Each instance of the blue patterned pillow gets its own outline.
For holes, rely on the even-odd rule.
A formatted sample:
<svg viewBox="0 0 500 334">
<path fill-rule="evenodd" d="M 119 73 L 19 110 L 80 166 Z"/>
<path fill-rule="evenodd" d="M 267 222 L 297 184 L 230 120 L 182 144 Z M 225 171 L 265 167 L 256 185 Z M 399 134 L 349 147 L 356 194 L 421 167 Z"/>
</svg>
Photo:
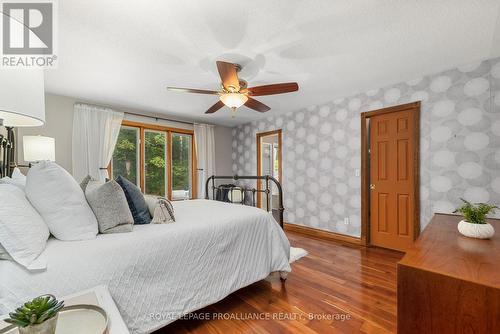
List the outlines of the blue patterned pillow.
<svg viewBox="0 0 500 334">
<path fill-rule="evenodd" d="M 124 192 L 127 200 L 128 205 L 132 214 L 134 220 L 134 224 L 147 224 L 151 223 L 151 218 L 147 204 L 141 191 L 137 186 L 128 180 L 124 178 L 121 175 L 116 178 L 116 182 L 120 185 Z"/>
</svg>

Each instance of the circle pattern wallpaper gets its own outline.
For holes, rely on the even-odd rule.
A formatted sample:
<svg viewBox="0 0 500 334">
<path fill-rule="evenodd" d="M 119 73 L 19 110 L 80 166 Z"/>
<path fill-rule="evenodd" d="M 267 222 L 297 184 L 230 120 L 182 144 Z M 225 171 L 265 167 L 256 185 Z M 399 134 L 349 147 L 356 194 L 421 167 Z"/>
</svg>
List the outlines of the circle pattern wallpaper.
<svg viewBox="0 0 500 334">
<path fill-rule="evenodd" d="M 363 112 L 421 100 L 421 139 L 420 144 L 421 176 L 420 195 L 422 229 L 428 223 L 434 213 L 452 213 L 460 203 L 460 198 L 475 202 L 489 202 L 500 205 L 500 58 L 448 70 L 436 75 L 427 76 L 381 89 L 375 89 L 347 98 L 340 98 L 328 103 L 293 112 L 289 112 L 235 127 L 233 131 L 233 173 L 241 175 L 256 175 L 256 133 L 279 129 L 283 130 L 283 179 L 285 222 L 292 223 L 359 237 L 360 233 L 360 129 L 360 115 Z"/>
</svg>

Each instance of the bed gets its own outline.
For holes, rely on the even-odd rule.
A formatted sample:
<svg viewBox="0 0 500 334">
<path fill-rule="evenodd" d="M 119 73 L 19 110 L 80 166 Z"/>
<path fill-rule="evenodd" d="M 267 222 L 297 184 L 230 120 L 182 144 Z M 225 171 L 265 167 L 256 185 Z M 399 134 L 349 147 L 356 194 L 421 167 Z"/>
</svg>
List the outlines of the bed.
<svg viewBox="0 0 500 334">
<path fill-rule="evenodd" d="M 66 242 L 51 238 L 43 254 L 48 264 L 46 271 L 30 272 L 11 261 L 0 261 L 0 314 L 4 314 L 18 305 L 19 301 L 47 293 L 63 296 L 99 285 L 107 285 L 131 333 L 148 333 L 175 321 L 178 317 L 216 302 L 237 290 L 265 278 L 272 272 L 290 272 L 289 257 L 290 245 L 283 231 L 270 213 L 254 207 L 208 200 L 174 201 L 176 222 L 171 224 L 136 225 L 132 233 L 98 235 L 95 240 Z"/>
</svg>

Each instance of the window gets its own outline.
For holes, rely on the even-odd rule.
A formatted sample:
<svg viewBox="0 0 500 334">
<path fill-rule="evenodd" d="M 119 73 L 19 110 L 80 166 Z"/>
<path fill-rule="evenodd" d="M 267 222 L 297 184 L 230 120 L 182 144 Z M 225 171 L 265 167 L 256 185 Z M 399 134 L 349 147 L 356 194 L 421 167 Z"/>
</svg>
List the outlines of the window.
<svg viewBox="0 0 500 334">
<path fill-rule="evenodd" d="M 172 133 L 171 147 L 172 155 L 172 167 L 171 171 L 172 187 L 172 199 L 178 199 L 189 198 L 191 197 L 190 190 L 192 186 L 192 163 L 191 159 L 192 153 L 192 136 L 190 135 L 178 133 Z"/>
<path fill-rule="evenodd" d="M 113 178 L 120 175 L 139 186 L 139 175 L 138 171 L 140 170 L 139 163 L 139 129 L 134 127 L 122 126 L 119 134 L 112 161 Z"/>
<path fill-rule="evenodd" d="M 124 121 L 120 131 L 110 167 L 110 174 L 114 178 L 121 175 L 137 185 L 147 194 L 162 196 L 175 200 L 194 198 L 197 190 L 193 188 L 193 182 L 195 166 L 192 131 L 168 128 Z"/>
<path fill-rule="evenodd" d="M 165 196 L 166 184 L 166 158 L 167 154 L 166 149 L 166 132 L 162 132 L 147 130 L 145 130 L 144 141 L 145 148 L 144 153 L 145 157 L 144 162 L 145 184 L 145 193 L 154 195 Z"/>
</svg>

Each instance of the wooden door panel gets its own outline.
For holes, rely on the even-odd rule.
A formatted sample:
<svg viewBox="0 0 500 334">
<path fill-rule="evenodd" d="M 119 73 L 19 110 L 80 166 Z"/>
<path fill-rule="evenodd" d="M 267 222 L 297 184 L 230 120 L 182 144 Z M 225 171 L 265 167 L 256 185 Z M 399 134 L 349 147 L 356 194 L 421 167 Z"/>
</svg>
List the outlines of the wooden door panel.
<svg viewBox="0 0 500 334">
<path fill-rule="evenodd" d="M 397 181 L 407 181 L 410 173 L 409 169 L 409 153 L 408 148 L 409 144 L 407 139 L 397 140 L 397 156 L 396 160 L 397 166 Z"/>
<path fill-rule="evenodd" d="M 387 223 L 389 219 L 388 215 L 389 215 L 388 205 L 389 199 L 389 194 L 385 193 L 380 193 L 379 191 L 378 196 L 378 201 L 377 205 L 378 211 L 378 219 L 379 223 L 377 227 L 377 232 L 389 232 Z"/>
<path fill-rule="evenodd" d="M 381 181 L 382 180 L 387 180 L 388 176 L 389 173 L 387 169 L 388 169 L 388 142 L 381 141 L 383 142 L 378 142 L 378 171 L 377 180 Z"/>
<path fill-rule="evenodd" d="M 388 121 L 386 120 L 380 120 L 378 123 L 378 135 L 380 138 L 387 137 L 388 133 Z"/>
<path fill-rule="evenodd" d="M 414 238 L 414 216 L 415 172 L 413 166 L 415 147 L 415 118 L 411 111 L 401 111 L 373 116 L 370 120 L 370 182 L 371 186 L 370 195 L 370 238 L 373 245 L 405 251 L 412 243 Z"/>
<path fill-rule="evenodd" d="M 397 132 L 399 133 L 403 133 L 408 131 L 408 119 L 407 117 L 403 117 L 401 118 L 397 118 Z"/>
<path fill-rule="evenodd" d="M 409 194 L 398 194 L 397 212 L 398 224 L 398 236 L 408 236 L 410 229 L 410 213 Z"/>
</svg>

